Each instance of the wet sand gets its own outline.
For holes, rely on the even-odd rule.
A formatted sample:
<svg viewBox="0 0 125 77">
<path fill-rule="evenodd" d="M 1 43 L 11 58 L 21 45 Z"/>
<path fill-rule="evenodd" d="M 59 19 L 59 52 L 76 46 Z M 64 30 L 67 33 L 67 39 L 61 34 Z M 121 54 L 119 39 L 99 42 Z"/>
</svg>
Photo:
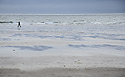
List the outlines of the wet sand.
<svg viewBox="0 0 125 77">
<path fill-rule="evenodd" d="M 92 56 L 70 56 L 72 55 L 64 56 L 65 55 L 59 56 L 53 56 L 48 55 L 40 56 L 41 55 L 35 56 L 32 55 L 28 56 L 22 55 L 22 57 L 18 56 L 19 57 L 0 57 L 0 77 L 124 77 L 125 75 L 124 61 L 124 57 L 108 56 L 104 55 L 98 56 L 100 55 Z"/>
<path fill-rule="evenodd" d="M 78 69 L 74 68 L 48 68 L 39 70 L 25 71 L 17 69 L 2 69 L 1 67 L 0 72 L 0 77 L 125 77 L 125 73 L 123 72 L 125 72 L 125 68 L 85 68 L 81 69 L 83 68 Z"/>
</svg>

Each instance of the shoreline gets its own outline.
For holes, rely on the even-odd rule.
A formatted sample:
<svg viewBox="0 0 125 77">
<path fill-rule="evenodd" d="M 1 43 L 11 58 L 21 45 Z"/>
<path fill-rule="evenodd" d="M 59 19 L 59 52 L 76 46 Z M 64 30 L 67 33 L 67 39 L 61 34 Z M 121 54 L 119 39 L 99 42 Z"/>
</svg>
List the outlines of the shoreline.
<svg viewBox="0 0 125 77">
<path fill-rule="evenodd" d="M 48 16 L 46 15 L 51 16 L 51 15 L 54 16 L 59 16 L 57 15 L 61 16 L 65 16 L 70 15 L 68 16 L 72 15 L 70 16 L 75 15 L 73 16 L 77 15 L 75 16 L 80 15 L 91 15 L 89 16 L 94 15 L 117 15 L 121 14 L 125 15 L 125 13 L 91 13 L 87 14 L 89 13 L 86 13 L 82 14 L 0 14 L 1 15 L 41 15 L 42 16 L 43 15 Z"/>
</svg>

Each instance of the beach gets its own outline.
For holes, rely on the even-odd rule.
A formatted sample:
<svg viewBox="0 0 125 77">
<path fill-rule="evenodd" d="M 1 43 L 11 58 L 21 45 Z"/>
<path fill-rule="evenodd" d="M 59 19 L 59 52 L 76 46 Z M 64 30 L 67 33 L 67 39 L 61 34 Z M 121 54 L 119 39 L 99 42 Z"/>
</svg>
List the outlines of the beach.
<svg viewBox="0 0 125 77">
<path fill-rule="evenodd" d="M 110 14 L 106 15 L 0 15 L 0 70 L 0 77 L 124 77 L 125 75 L 125 60 L 125 25 L 125 14 L 118 14 L 114 15 Z M 21 27 L 16 27 L 18 26 L 17 22 L 21 21 Z"/>
<path fill-rule="evenodd" d="M 0 59 L 2 63 L 1 62 L 2 67 L 0 69 L 0 77 L 124 77 L 125 75 L 125 69 L 123 64 L 125 63 L 121 61 L 125 60 L 121 57 L 115 57 L 107 56 L 103 57 L 99 56 L 80 56 L 35 56 L 33 57 L 16 57 L 18 58 L 12 57 L 1 57 Z M 124 67 L 121 67 L 122 66 Z"/>
<path fill-rule="evenodd" d="M 125 69 L 119 68 L 91 68 L 83 69 L 67 68 L 47 68 L 45 69 L 33 71 L 22 71 L 18 69 L 0 69 L 0 70 L 2 74 L 0 76 L 3 77 L 124 77 L 125 75 L 124 73 Z"/>
</svg>

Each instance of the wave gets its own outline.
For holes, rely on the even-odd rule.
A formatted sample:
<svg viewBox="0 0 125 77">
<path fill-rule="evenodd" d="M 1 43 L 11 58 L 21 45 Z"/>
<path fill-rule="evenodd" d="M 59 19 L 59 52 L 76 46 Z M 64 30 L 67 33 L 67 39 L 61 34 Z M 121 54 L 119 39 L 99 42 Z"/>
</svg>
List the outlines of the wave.
<svg viewBox="0 0 125 77">
<path fill-rule="evenodd" d="M 0 23 L 13 23 L 13 21 L 0 21 Z"/>
<path fill-rule="evenodd" d="M 22 16 L 18 15 L 9 15 L 11 16 L 5 15 L 0 15 L 0 24 L 3 23 L 12 23 L 12 24 L 16 23 L 20 21 L 22 23 L 20 24 L 27 25 L 124 25 L 125 23 L 125 15 L 123 14 L 117 15 L 118 14 L 114 15 L 20 15 Z"/>
</svg>

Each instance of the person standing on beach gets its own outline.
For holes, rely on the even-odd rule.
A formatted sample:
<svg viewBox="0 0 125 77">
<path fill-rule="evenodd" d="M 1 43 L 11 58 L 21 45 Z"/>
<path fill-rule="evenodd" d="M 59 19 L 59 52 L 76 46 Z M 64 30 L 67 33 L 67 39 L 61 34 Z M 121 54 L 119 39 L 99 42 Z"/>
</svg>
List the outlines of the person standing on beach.
<svg viewBox="0 0 125 77">
<path fill-rule="evenodd" d="M 18 22 L 18 27 L 21 27 L 20 22 Z"/>
</svg>

